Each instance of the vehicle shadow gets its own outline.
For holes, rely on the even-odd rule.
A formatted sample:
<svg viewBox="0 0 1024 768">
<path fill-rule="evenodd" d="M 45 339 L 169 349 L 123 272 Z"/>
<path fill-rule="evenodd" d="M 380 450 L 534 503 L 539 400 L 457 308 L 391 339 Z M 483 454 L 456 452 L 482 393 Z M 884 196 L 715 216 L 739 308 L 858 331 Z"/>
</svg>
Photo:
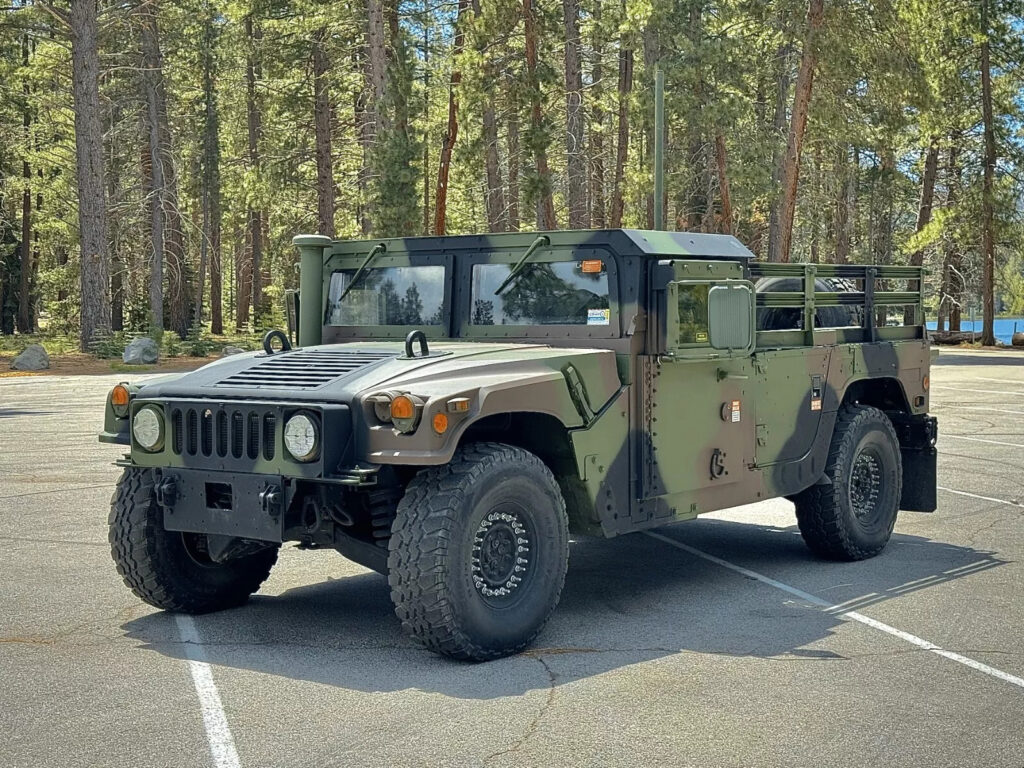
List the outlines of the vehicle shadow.
<svg viewBox="0 0 1024 768">
<path fill-rule="evenodd" d="M 560 606 L 532 649 L 521 655 L 484 664 L 457 663 L 429 653 L 404 635 L 392 611 L 385 578 L 371 572 L 291 589 L 276 596 L 255 596 L 246 607 L 195 618 L 206 658 L 211 664 L 367 692 L 388 692 L 409 689 L 436 692 L 462 699 L 487 699 L 518 695 L 678 653 L 839 660 L 843 656 L 815 646 L 843 621 L 836 615 L 974 574 L 1003 564 L 993 553 L 907 535 L 896 535 L 887 551 L 873 560 L 856 563 L 830 563 L 817 560 L 807 551 L 795 530 L 715 520 L 701 520 L 661 530 L 668 537 L 725 557 L 840 605 L 842 610 L 826 611 L 642 534 L 613 539 L 576 541 Z M 122 624 L 122 629 L 144 649 L 181 659 L 187 658 L 172 615 L 157 612 Z M 558 674 L 551 670 L 555 655 L 558 659 Z"/>
</svg>

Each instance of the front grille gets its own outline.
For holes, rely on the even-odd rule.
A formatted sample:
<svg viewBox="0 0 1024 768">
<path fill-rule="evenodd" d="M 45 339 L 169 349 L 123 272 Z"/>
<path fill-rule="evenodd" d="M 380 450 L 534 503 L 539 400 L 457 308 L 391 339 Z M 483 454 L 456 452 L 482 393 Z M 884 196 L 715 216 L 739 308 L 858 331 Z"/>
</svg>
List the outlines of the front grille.
<svg viewBox="0 0 1024 768">
<path fill-rule="evenodd" d="M 235 373 L 219 381 L 215 386 L 224 387 L 268 388 L 309 390 L 322 386 L 340 377 L 386 359 L 395 357 L 394 353 L 359 351 L 323 350 L 304 351 L 298 350 L 273 356 L 248 369 Z"/>
<path fill-rule="evenodd" d="M 170 405 L 171 450 L 177 455 L 228 458 L 241 459 L 245 457 L 251 460 L 263 459 L 272 460 L 276 454 L 277 416 L 271 412 L 258 412 L 246 409 L 219 406 L 208 407 L 197 405 Z"/>
</svg>

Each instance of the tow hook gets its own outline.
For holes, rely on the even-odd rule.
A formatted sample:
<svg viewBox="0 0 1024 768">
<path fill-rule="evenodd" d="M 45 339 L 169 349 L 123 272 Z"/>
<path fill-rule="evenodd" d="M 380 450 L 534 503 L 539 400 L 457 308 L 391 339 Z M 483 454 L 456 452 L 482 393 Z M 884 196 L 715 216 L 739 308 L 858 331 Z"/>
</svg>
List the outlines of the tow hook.
<svg viewBox="0 0 1024 768">
<path fill-rule="evenodd" d="M 177 501 L 177 488 L 175 479 L 173 475 L 164 475 L 158 482 L 155 487 L 155 495 L 158 505 L 171 510 Z"/>
<path fill-rule="evenodd" d="M 282 492 L 280 487 L 276 485 L 268 485 L 264 490 L 260 492 L 259 498 L 262 511 L 272 517 L 279 517 L 282 499 Z"/>
</svg>

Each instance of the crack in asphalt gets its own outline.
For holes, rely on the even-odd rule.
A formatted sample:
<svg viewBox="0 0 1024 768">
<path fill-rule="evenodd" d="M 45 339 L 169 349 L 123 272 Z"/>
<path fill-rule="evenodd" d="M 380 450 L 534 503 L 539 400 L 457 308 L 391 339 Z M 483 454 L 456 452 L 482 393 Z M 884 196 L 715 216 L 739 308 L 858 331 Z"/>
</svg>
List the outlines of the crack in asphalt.
<svg viewBox="0 0 1024 768">
<path fill-rule="evenodd" d="M 521 749 L 526 742 L 533 736 L 540 722 L 550 709 L 554 699 L 557 676 L 550 666 L 538 651 L 527 651 L 521 655 L 526 658 L 533 658 L 541 664 L 548 676 L 548 688 L 545 700 L 523 733 L 511 747 L 491 753 L 483 759 L 482 765 L 486 766 L 489 762 L 501 756 L 514 753 Z"/>
</svg>

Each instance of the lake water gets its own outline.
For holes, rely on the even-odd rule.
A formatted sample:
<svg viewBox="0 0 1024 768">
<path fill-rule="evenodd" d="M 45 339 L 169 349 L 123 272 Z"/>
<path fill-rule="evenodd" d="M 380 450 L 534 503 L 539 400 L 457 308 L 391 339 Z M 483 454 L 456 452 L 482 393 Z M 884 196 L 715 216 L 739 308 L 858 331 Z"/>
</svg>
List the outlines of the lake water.
<svg viewBox="0 0 1024 768">
<path fill-rule="evenodd" d="M 1011 338 L 1016 326 L 1018 331 L 1024 332 L 1024 318 L 1016 317 L 1018 318 L 996 318 L 994 321 L 994 332 L 997 339 L 1001 342 L 1007 345 L 1011 345 Z M 961 324 L 961 331 L 970 333 L 973 330 L 980 335 L 982 328 L 982 321 L 978 319 L 972 324 L 968 319 L 962 319 Z M 927 324 L 928 329 L 932 330 L 936 329 L 936 321 L 929 321 Z"/>
</svg>

